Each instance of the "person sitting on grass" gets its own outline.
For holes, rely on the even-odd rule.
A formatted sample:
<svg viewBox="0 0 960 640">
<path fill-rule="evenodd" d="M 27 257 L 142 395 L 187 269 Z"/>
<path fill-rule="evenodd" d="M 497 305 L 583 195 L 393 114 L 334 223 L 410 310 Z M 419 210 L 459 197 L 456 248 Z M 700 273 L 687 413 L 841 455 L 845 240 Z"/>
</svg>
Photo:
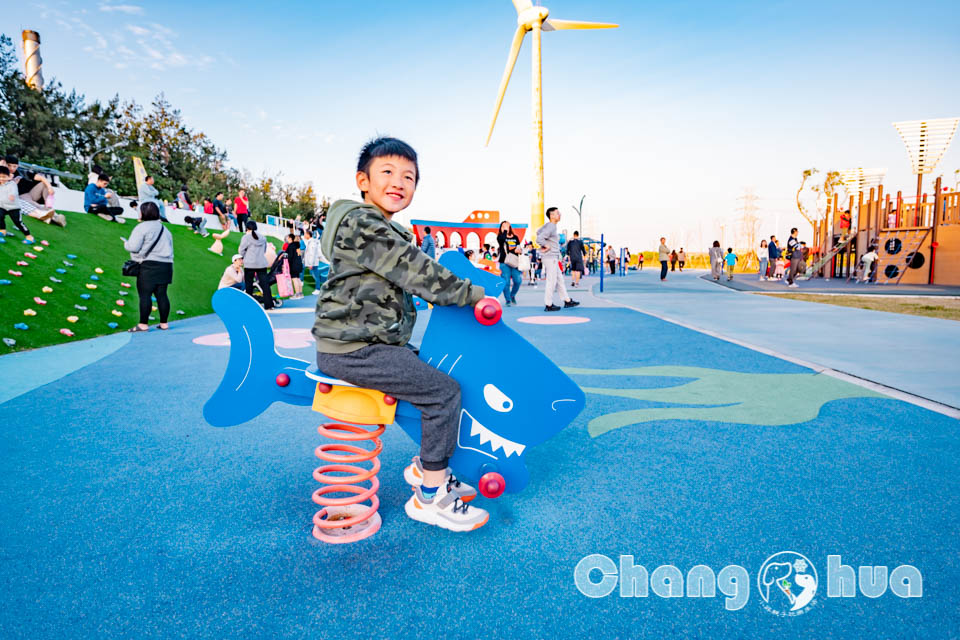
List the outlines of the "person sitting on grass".
<svg viewBox="0 0 960 640">
<path fill-rule="evenodd" d="M 404 509 L 411 519 L 455 531 L 470 531 L 485 525 L 489 517 L 485 510 L 464 504 L 475 497 L 476 491 L 456 479 L 447 465 L 456 447 L 461 408 L 460 385 L 445 373 L 419 359 L 414 350 L 407 346 L 417 317 L 411 293 L 435 305 L 473 306 L 486 296 L 483 288 L 460 278 L 421 251 L 414 242 L 414 236 L 393 217 L 410 205 L 419 179 L 417 154 L 407 143 L 394 138 L 376 138 L 361 149 L 355 177 L 363 202 L 339 200 L 331 206 L 321 242 L 324 254 L 330 262 L 330 272 L 318 298 L 313 334 L 316 340 L 318 369 L 326 374 L 358 386 L 376 389 L 413 405 L 421 412 L 421 453 L 405 473 L 405 479 L 415 488 Z"/>
<path fill-rule="evenodd" d="M 87 185 L 84 191 L 84 208 L 87 213 L 99 215 L 103 219 L 123 224 L 126 221 L 122 218 L 123 212 L 122 207 L 109 205 L 106 195 L 106 187 L 109 183 L 109 177 L 101 173 L 96 179 L 96 181 Z"/>
<path fill-rule="evenodd" d="M 178 208 L 185 210 L 192 211 L 194 210 L 193 202 L 189 195 L 188 187 L 185 183 L 181 188 L 177 195 L 177 200 Z"/>
<path fill-rule="evenodd" d="M 732 248 L 728 248 L 727 253 L 724 259 L 726 264 L 727 278 L 728 282 L 733 280 L 734 268 L 737 262 L 738 257 L 734 253 Z"/>
<path fill-rule="evenodd" d="M 5 166 L 0 166 L 0 236 L 12 235 L 7 233 L 5 219 L 8 215 L 15 225 L 24 235 L 27 242 L 32 243 L 34 239 L 29 230 L 22 222 L 17 186 L 12 180 L 9 168 Z"/>
<path fill-rule="evenodd" d="M 148 175 L 144 178 L 144 182 L 138 187 L 138 199 L 141 205 L 147 202 L 154 202 L 160 212 L 160 219 L 164 222 L 169 222 L 164 215 L 165 211 L 165 203 L 159 199 L 159 192 L 154 185 L 154 179 L 152 175 Z"/>
<path fill-rule="evenodd" d="M 233 255 L 231 264 L 226 267 L 218 285 L 218 289 L 229 288 L 244 290 L 244 281 L 243 256 L 239 254 Z"/>
</svg>

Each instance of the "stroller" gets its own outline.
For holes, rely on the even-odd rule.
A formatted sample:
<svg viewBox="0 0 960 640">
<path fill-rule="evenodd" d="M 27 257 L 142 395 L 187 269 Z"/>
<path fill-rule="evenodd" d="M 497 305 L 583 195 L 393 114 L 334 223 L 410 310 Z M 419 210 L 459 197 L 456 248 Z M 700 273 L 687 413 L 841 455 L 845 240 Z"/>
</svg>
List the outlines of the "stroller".
<svg viewBox="0 0 960 640">
<path fill-rule="evenodd" d="M 268 287 L 270 287 L 272 296 L 272 289 L 273 285 L 278 285 L 278 290 L 280 287 L 278 284 L 278 275 L 283 273 L 287 257 L 286 252 L 280 252 L 277 257 L 267 272 Z M 259 282 L 255 278 L 254 283 L 255 292 L 253 296 L 262 305 L 264 301 L 264 292 L 260 289 Z M 283 305 L 283 299 L 280 297 L 273 297 L 273 307 L 278 308 Z"/>
</svg>

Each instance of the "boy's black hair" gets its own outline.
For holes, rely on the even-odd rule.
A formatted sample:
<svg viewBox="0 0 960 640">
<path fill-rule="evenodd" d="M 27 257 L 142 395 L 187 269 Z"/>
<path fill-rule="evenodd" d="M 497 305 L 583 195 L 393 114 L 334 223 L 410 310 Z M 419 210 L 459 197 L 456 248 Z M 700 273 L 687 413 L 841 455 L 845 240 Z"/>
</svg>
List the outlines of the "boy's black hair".
<svg viewBox="0 0 960 640">
<path fill-rule="evenodd" d="M 369 175 L 369 168 L 372 162 L 376 158 L 392 156 L 397 156 L 409 160 L 415 165 L 416 171 L 415 184 L 419 183 L 420 176 L 417 153 L 410 145 L 401 140 L 390 137 L 378 137 L 367 142 L 362 148 L 358 160 L 357 171 Z M 365 193 L 361 193 L 361 197 L 365 197 Z"/>
<path fill-rule="evenodd" d="M 545 214 L 548 220 L 551 212 L 557 210 L 555 211 L 559 211 L 557 207 L 551 207 L 546 210 Z"/>
<path fill-rule="evenodd" d="M 573 233 L 573 234 L 575 237 L 579 237 L 579 232 L 575 230 Z"/>
<path fill-rule="evenodd" d="M 142 221 L 160 220 L 160 214 L 159 209 L 155 203 L 151 201 L 149 201 L 142 204 L 140 208 Z"/>
<path fill-rule="evenodd" d="M 218 191 L 215 195 L 215 197 L 223 196 L 224 195 L 222 191 Z"/>
<path fill-rule="evenodd" d="M 15 164 L 19 165 L 20 164 L 19 159 L 18 157 L 12 154 L 8 154 L 4 159 L 7 164 Z"/>
<path fill-rule="evenodd" d="M 0 174 L 9 176 L 11 173 L 8 167 L 6 166 L 0 166 Z"/>
<path fill-rule="evenodd" d="M 91 167 L 91 172 L 97 175 L 104 173 L 104 169 L 99 165 L 94 163 Z"/>
<path fill-rule="evenodd" d="M 188 191 L 188 188 L 186 184 L 183 184 L 181 187 L 181 191 Z"/>
<path fill-rule="evenodd" d="M 791 236 L 794 233 L 798 231 L 798 229 L 796 228 L 791 228 L 791 232 L 790 230 Z"/>
<path fill-rule="evenodd" d="M 97 181 L 104 181 L 108 182 L 110 181 L 110 177 L 104 173 L 100 173 L 97 177 Z"/>
<path fill-rule="evenodd" d="M 151 178 L 153 176 L 149 175 L 146 175 L 144 178 L 144 182 L 145 182 Z"/>
<path fill-rule="evenodd" d="M 733 249 L 732 248 L 728 248 L 728 253 L 732 253 L 733 251 Z"/>
<path fill-rule="evenodd" d="M 426 235 L 431 233 L 431 227 L 425 227 L 424 231 Z"/>
</svg>

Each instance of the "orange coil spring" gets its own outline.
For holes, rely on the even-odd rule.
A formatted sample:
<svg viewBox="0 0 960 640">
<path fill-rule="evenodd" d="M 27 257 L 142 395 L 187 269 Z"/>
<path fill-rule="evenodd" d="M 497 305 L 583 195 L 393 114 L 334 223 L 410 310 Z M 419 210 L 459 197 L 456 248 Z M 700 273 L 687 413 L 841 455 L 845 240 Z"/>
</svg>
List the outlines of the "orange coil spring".
<svg viewBox="0 0 960 640">
<path fill-rule="evenodd" d="M 353 542 L 371 536 L 379 530 L 381 522 L 378 512 L 379 504 L 377 494 L 379 483 L 377 476 L 381 466 L 378 456 L 384 448 L 379 437 L 385 430 L 384 424 L 371 431 L 354 424 L 328 423 L 318 426 L 318 433 L 337 442 L 320 445 L 314 451 L 318 458 L 331 464 L 324 464 L 314 469 L 313 476 L 316 481 L 326 485 L 316 490 L 312 496 L 313 501 L 324 507 L 313 516 L 313 535 L 319 540 L 330 543 L 342 543 Z M 359 442 L 365 440 L 372 441 L 374 448 L 370 450 L 344 442 Z M 324 497 L 331 493 L 347 493 L 352 495 L 339 498 Z M 368 470 L 355 464 L 370 461 L 372 466 Z M 370 481 L 370 487 L 366 489 L 357 485 Z M 327 475 L 332 472 L 349 473 L 354 475 Z"/>
</svg>

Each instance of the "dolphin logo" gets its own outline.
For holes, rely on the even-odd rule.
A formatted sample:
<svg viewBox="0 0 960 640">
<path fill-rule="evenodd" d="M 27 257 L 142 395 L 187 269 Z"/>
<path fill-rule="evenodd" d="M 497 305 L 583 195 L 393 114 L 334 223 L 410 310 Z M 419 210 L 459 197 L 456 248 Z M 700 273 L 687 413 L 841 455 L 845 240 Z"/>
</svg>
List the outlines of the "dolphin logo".
<svg viewBox="0 0 960 640">
<path fill-rule="evenodd" d="M 530 481 L 524 458 L 528 450 L 564 429 L 581 411 L 585 403 L 584 392 L 548 358 L 502 321 L 488 327 L 477 322 L 472 308 L 434 307 L 418 354 L 422 360 L 460 382 L 462 401 L 457 446 L 450 464 L 459 476 L 475 484 L 484 473 L 495 470 L 504 477 L 505 491 L 513 493 L 522 490 Z M 307 369 L 317 373 L 309 362 L 280 355 L 275 351 L 272 322 L 257 302 L 241 291 L 227 288 L 216 291 L 211 302 L 230 334 L 231 349 L 227 368 L 218 388 L 204 406 L 203 416 L 212 426 L 230 426 L 251 420 L 267 409 L 274 401 L 310 407 L 317 383 L 306 376 Z M 439 261 L 457 275 L 483 287 L 489 296 L 498 296 L 504 284 L 501 278 L 476 268 L 459 252 L 446 252 Z M 398 401 L 395 420 L 414 441 L 420 442 L 420 413 L 411 404 Z M 509 353 L 516 366 L 491 366 L 500 353 Z"/>
</svg>

